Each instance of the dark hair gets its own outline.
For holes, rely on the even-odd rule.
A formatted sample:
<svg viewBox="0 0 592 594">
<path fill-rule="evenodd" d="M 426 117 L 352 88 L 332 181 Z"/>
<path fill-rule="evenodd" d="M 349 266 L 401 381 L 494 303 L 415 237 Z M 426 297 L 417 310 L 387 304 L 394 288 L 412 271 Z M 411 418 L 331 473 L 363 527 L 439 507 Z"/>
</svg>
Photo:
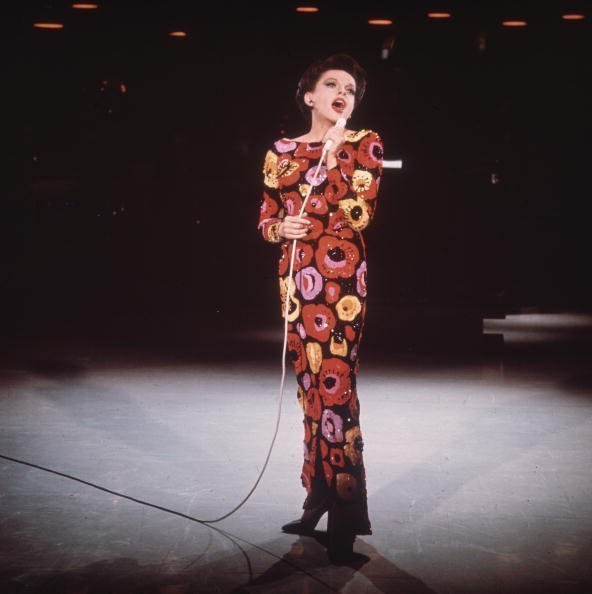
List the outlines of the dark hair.
<svg viewBox="0 0 592 594">
<path fill-rule="evenodd" d="M 356 82 L 356 87 L 354 104 L 354 108 L 358 106 L 362 99 L 366 88 L 367 73 L 354 58 L 347 54 L 343 53 L 338 53 L 316 61 L 309 65 L 302 75 L 298 84 L 295 98 L 299 108 L 306 120 L 310 120 L 311 109 L 304 101 L 304 96 L 306 92 L 313 91 L 317 82 L 325 71 L 334 69 L 339 70 L 343 70 L 352 75 Z"/>
</svg>

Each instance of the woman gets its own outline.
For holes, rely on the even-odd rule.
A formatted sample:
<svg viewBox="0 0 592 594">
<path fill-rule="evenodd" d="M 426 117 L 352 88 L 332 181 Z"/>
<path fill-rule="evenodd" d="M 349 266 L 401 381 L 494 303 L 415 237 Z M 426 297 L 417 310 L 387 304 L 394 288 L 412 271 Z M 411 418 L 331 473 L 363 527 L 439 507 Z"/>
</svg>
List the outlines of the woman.
<svg viewBox="0 0 592 594">
<path fill-rule="evenodd" d="M 287 533 L 310 534 L 323 514 L 328 511 L 328 554 L 333 563 L 351 559 L 355 534 L 372 534 L 368 513 L 356 380 L 359 364 L 359 349 L 366 309 L 366 248 L 362 233 L 374 216 L 382 168 L 383 148 L 379 135 L 370 130 L 354 131 L 334 125 L 340 117 L 348 119 L 361 100 L 366 87 L 366 73 L 354 59 L 346 54 L 337 54 L 311 64 L 300 79 L 296 99 L 311 128 L 307 133 L 295 139 L 282 138 L 273 143 L 263 160 L 264 185 L 258 228 L 266 241 L 281 244 L 278 271 L 283 317 L 288 297 L 288 349 L 297 377 L 299 402 L 304 412 L 304 459 L 301 478 L 307 492 L 302 517 L 281 527 Z M 287 298 L 288 273 L 294 238 L 297 242 L 290 294 Z M 332 143 L 316 179 L 314 175 L 324 145 L 330 139 Z M 298 213 L 312 183 L 313 187 L 302 217 Z"/>
</svg>

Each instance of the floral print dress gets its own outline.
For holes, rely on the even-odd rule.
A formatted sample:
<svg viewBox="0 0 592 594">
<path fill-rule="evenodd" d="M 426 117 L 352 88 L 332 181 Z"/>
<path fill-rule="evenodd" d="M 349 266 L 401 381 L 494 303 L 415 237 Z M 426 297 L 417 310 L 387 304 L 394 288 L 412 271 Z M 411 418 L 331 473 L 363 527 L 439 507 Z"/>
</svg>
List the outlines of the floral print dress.
<svg viewBox="0 0 592 594">
<path fill-rule="evenodd" d="M 297 396 L 304 415 L 304 457 L 301 478 L 308 494 L 302 508 L 311 509 L 328 501 L 339 524 L 349 526 L 355 534 L 372 534 L 367 509 L 366 479 L 362 453 L 363 444 L 359 421 L 360 407 L 356 387 L 356 378 L 359 367 L 359 348 L 366 311 L 367 281 L 366 246 L 361 232 L 374 217 L 382 170 L 383 146 L 378 134 L 370 130 L 348 131 L 334 167 L 321 166 L 317 180 L 313 177 L 323 148 L 323 142 L 303 142 L 282 138 L 276 141 L 266 153 L 263 168 L 263 189 L 258 228 L 264 240 L 280 244 L 278 267 L 281 317 L 289 298 L 288 323 L 288 354 L 293 363 L 298 384 Z M 312 225 L 307 237 L 297 240 L 293 277 L 289 294 L 287 290 L 290 259 L 294 242 L 278 235 L 278 227 L 285 215 L 298 215 L 311 183 L 313 187 L 305 208 Z"/>
</svg>

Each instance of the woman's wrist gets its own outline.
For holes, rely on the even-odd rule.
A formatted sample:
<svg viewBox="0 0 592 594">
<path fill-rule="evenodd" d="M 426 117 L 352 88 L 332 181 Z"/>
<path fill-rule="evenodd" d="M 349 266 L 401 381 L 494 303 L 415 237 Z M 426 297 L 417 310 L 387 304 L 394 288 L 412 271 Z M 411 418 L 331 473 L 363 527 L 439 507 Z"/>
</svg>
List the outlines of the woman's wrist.
<svg viewBox="0 0 592 594">
<path fill-rule="evenodd" d="M 279 222 L 274 222 L 270 224 L 267 228 L 267 236 L 270 242 L 277 243 L 281 242 L 284 238 L 280 232 L 281 221 Z"/>
</svg>

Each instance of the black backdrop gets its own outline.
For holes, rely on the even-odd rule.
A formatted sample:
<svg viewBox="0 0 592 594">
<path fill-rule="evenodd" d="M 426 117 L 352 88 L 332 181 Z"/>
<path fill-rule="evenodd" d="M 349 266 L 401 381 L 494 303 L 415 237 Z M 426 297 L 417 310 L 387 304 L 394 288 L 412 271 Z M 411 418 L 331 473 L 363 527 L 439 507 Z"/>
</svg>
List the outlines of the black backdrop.
<svg viewBox="0 0 592 594">
<path fill-rule="evenodd" d="M 156 1 L 152 2 L 102 2 L 98 12 L 73 11 L 68 3 L 23 3 L 5 34 L 5 101 L 3 231 L 5 322 L 16 329 L 58 317 L 68 320 L 135 314 L 209 316 L 228 308 L 279 307 L 275 272 L 279 247 L 263 242 L 257 230 L 264 152 L 273 140 L 306 132 L 292 98 L 301 71 L 315 58 L 342 50 L 355 56 L 369 72 L 369 82 L 365 100 L 349 125 L 377 130 L 384 140 L 387 159 L 403 159 L 403 170 L 385 169 L 376 219 L 366 232 L 371 299 L 395 307 L 402 304 L 446 304 L 460 308 L 589 307 L 591 294 L 588 286 L 590 239 L 587 216 L 590 122 L 590 19 L 567 23 L 560 18 L 564 3 L 448 3 L 453 18 L 443 22 L 426 19 L 427 2 L 339 4 L 321 1 L 318 15 L 297 14 L 294 2 L 210 4 Z M 504 16 L 524 16 L 529 26 L 510 30 L 499 25 Z M 34 29 L 33 21 L 56 20 L 65 24 L 60 31 Z M 365 21 L 374 15 L 394 18 L 392 27 L 369 27 Z M 177 28 L 188 32 L 185 38 L 168 35 Z M 393 43 L 386 60 L 380 49 Z"/>
</svg>

